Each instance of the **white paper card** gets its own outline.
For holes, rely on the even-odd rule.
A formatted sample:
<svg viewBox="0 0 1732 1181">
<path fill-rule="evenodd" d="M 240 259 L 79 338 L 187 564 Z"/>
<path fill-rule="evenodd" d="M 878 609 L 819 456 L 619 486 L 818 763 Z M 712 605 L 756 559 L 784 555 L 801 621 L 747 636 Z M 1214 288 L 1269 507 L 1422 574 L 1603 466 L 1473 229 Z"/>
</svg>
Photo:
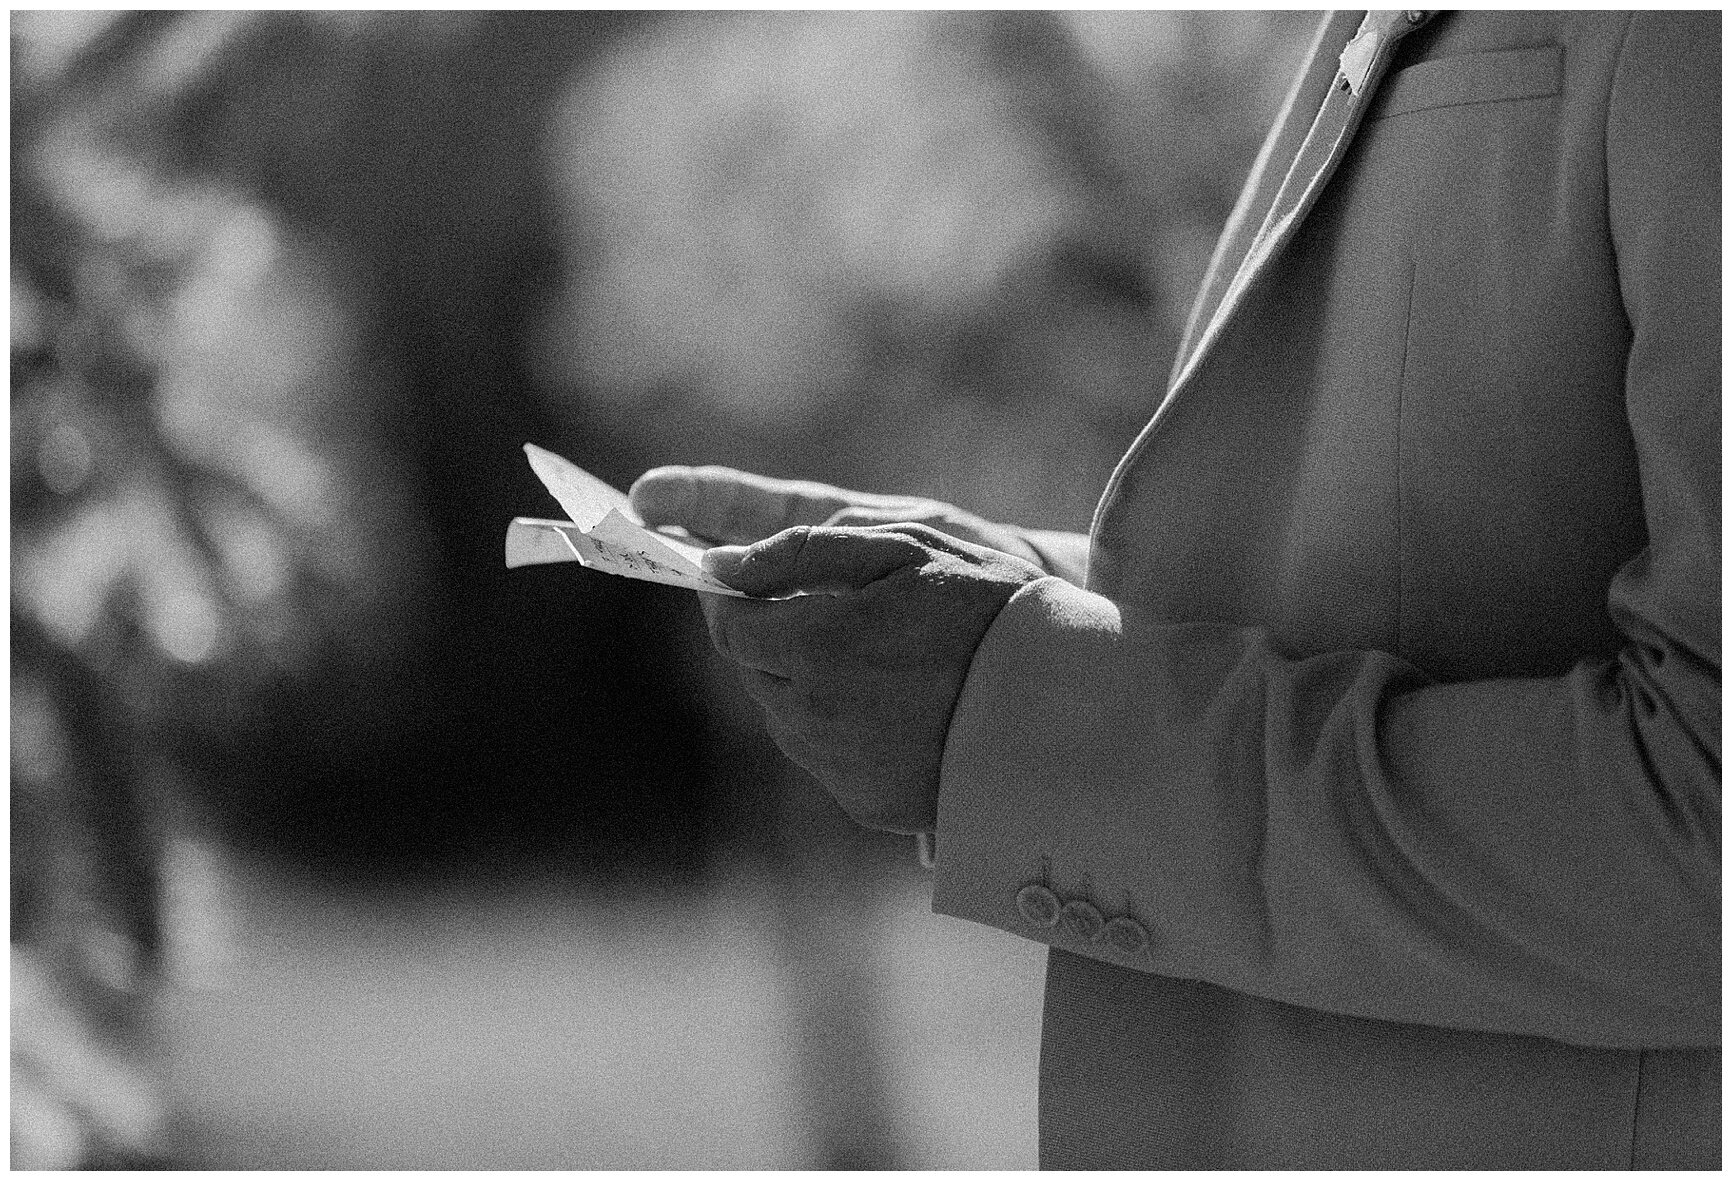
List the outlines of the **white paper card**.
<svg viewBox="0 0 1732 1181">
<path fill-rule="evenodd" d="M 627 577 L 739 597 L 749 597 L 701 570 L 701 555 L 708 546 L 692 539 L 646 528 L 631 508 L 628 497 L 560 456 L 531 444 L 524 444 L 532 468 L 571 519 L 566 521 L 521 517 L 512 520 L 506 534 L 505 559 L 507 568 L 573 560 L 588 568 Z"/>
</svg>

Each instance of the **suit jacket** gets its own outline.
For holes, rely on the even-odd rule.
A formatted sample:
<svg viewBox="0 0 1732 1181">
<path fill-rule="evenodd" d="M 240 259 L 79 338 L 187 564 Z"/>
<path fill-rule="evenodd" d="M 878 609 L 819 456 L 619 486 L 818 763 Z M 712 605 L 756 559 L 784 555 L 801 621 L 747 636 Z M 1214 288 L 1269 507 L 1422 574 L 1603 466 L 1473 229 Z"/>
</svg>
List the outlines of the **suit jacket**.
<svg viewBox="0 0 1732 1181">
<path fill-rule="evenodd" d="M 1050 944 L 1041 1064 L 1041 1160 L 1047 1168 L 1719 1167 L 1719 77 L 1719 13 L 1474 12 L 1398 26 L 1392 13 L 1349 49 L 1363 13 L 1328 18 L 1223 238 L 1164 401 L 1109 483 L 1090 535 L 1085 590 L 1061 539 L 1041 538 L 1060 574 L 1025 586 L 994 622 L 976 656 L 950 728 L 941 777 L 934 908 Z"/>
</svg>

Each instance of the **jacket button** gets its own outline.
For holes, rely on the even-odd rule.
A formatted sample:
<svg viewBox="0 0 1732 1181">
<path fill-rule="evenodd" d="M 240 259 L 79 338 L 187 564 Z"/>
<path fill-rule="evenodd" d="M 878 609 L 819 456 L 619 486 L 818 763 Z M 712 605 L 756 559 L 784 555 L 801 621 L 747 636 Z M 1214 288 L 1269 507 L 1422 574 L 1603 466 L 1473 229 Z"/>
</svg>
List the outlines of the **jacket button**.
<svg viewBox="0 0 1732 1181">
<path fill-rule="evenodd" d="M 1101 933 L 1102 940 L 1108 945 L 1125 955 L 1134 956 L 1143 953 L 1149 945 L 1150 938 L 1145 928 L 1136 920 L 1126 917 L 1118 917 L 1106 923 Z"/>
<path fill-rule="evenodd" d="M 1057 923 L 1061 906 L 1059 899 L 1051 890 L 1039 885 L 1029 885 L 1021 889 L 1016 896 L 1016 904 L 1019 912 L 1029 923 L 1049 928 Z"/>
<path fill-rule="evenodd" d="M 1083 940 L 1093 940 L 1103 929 L 1105 922 L 1099 910 L 1086 901 L 1073 900 L 1063 904 L 1058 915 L 1059 927 L 1068 934 Z"/>
</svg>

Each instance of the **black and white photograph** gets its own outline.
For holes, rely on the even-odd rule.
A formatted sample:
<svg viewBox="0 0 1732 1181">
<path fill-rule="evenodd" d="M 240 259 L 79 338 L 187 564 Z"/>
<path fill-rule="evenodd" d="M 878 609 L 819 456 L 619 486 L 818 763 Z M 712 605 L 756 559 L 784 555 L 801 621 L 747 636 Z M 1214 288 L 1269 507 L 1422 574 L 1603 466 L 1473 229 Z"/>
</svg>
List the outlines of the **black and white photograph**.
<svg viewBox="0 0 1732 1181">
<path fill-rule="evenodd" d="M 1722 11 L 850 8 L 10 10 L 10 1167 L 16 1171 L 1718 1171 L 1721 1167 Z"/>
</svg>

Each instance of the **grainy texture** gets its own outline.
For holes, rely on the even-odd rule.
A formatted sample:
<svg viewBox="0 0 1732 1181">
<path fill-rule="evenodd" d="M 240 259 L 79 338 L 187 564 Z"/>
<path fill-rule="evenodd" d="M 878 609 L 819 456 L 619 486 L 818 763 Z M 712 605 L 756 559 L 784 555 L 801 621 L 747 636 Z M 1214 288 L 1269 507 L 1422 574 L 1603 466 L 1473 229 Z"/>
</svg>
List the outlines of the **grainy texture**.
<svg viewBox="0 0 1732 1181">
<path fill-rule="evenodd" d="M 1097 517 L 1086 590 L 1049 578 L 1013 598 L 981 646 L 951 732 L 941 799 L 936 908 L 1050 942 L 1042 1117 L 1043 1163 L 1127 1167 L 1718 1167 L 1719 1042 L 1719 15 L 1476 12 L 1445 15 L 1403 44 L 1385 110 L 1372 105 L 1331 184 L 1121 470 Z M 1031 880 L 1146 926 L 1152 942 L 1137 954 L 1024 923 L 1013 900 Z M 1292 112 L 1308 126 L 1354 19 L 1332 24 Z M 1261 184 L 1278 183 L 1288 158 L 1275 150 Z"/>
</svg>

